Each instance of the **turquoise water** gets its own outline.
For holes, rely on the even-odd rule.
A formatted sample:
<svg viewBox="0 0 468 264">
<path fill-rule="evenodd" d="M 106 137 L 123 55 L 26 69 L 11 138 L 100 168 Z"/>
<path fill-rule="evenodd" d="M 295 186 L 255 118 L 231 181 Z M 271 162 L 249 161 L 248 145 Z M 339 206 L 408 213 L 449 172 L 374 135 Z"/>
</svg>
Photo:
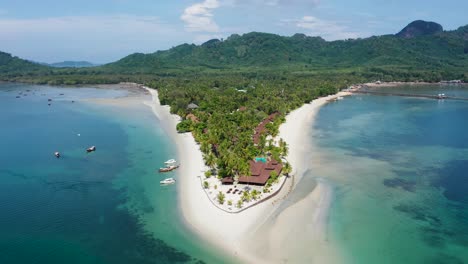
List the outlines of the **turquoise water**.
<svg viewBox="0 0 468 264">
<path fill-rule="evenodd" d="M 83 99 L 92 98 L 111 98 L 124 96 L 127 92 L 108 89 L 80 88 L 62 88 L 16 84 L 0 84 L 0 93 L 0 184 L 0 263 L 220 263 L 222 258 L 216 252 L 206 247 L 185 227 L 177 206 L 177 186 L 160 187 L 159 181 L 165 177 L 179 177 L 174 173 L 162 175 L 155 172 L 168 158 L 176 158 L 176 153 L 148 107 L 143 105 L 119 107 L 94 103 Z M 88 154 L 84 150 L 91 145 L 96 145 L 98 151 Z M 57 160 L 52 154 L 59 150 L 63 156 Z M 49 97 L 52 101 L 48 107 Z"/>
<path fill-rule="evenodd" d="M 159 181 L 166 177 L 180 177 L 174 173 L 162 175 L 154 172 L 169 158 L 177 158 L 175 151 L 149 108 L 144 105 L 119 107 L 88 102 L 85 98 L 108 98 L 124 96 L 127 92 L 108 89 L 78 88 L 61 88 L 12 84 L 0 84 L 0 215 L 0 263 L 227 263 L 221 255 L 205 245 L 186 228 L 177 208 L 177 186 L 160 186 Z M 348 263 L 468 263 L 468 121 L 468 103 L 461 101 L 442 101 L 414 98 L 367 96 L 353 96 L 325 106 L 320 110 L 311 135 L 315 143 L 309 155 L 310 167 L 290 200 L 312 191 L 317 177 L 333 187 L 333 200 L 329 218 L 328 241 L 339 248 Z M 422 93 L 443 93 L 465 96 L 468 92 L 457 86 L 431 86 L 415 90 Z M 97 152 L 86 154 L 84 150 L 91 145 L 97 145 Z M 55 159 L 53 151 L 60 151 L 63 158 Z M 51 107 L 46 101 L 52 98 Z"/>
<path fill-rule="evenodd" d="M 328 234 L 330 242 L 337 245 L 348 263 L 468 263 L 468 121 L 468 102 L 385 96 L 355 95 L 323 107 L 319 113 L 311 135 L 315 143 L 310 154 L 310 175 L 324 179 L 334 187 L 334 198 L 329 216 L 330 226 Z M 431 86 L 427 87 L 409 87 L 385 88 L 389 91 L 410 89 L 432 94 L 441 92 L 463 96 L 468 94 L 465 88 L 458 86 Z"/>
</svg>

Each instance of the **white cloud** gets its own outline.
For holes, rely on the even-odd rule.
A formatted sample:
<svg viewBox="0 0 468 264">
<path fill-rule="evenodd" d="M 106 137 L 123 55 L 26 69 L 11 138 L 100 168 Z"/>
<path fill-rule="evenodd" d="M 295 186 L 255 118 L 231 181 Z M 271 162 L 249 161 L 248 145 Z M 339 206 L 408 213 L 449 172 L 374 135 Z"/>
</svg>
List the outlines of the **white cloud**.
<svg viewBox="0 0 468 264">
<path fill-rule="evenodd" d="M 332 40 L 353 38 L 357 38 L 361 35 L 359 33 L 349 30 L 347 27 L 342 25 L 337 22 L 333 21 L 329 21 L 323 20 L 313 16 L 305 16 L 300 19 L 286 19 L 282 20 L 283 24 L 293 25 L 301 29 L 307 30 L 306 34 L 313 36 L 320 36 L 327 40 Z"/>
<path fill-rule="evenodd" d="M 223 4 L 224 3 L 226 3 L 230 5 L 242 5 L 240 4 L 250 5 L 254 4 L 259 5 L 276 6 L 281 7 L 289 7 L 309 5 L 315 6 L 319 4 L 321 0 L 224 0 Z"/>
<path fill-rule="evenodd" d="M 187 31 L 192 32 L 219 32 L 219 27 L 216 23 L 213 18 L 213 10 L 217 9 L 220 5 L 219 0 L 204 0 L 203 2 L 194 4 L 186 8 L 180 18 L 185 22 L 185 27 Z"/>
<path fill-rule="evenodd" d="M 278 6 L 287 5 L 285 6 L 298 5 L 312 5 L 314 6 L 319 4 L 320 2 L 320 0 L 269 0 L 265 1 L 261 1 L 269 5 Z"/>
</svg>

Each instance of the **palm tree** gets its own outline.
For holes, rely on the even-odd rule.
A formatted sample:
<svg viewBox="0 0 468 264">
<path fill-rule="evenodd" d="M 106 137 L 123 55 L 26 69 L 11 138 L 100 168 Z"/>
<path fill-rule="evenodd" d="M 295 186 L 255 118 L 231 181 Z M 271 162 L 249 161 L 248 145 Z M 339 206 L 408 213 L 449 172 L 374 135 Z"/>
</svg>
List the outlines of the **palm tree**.
<svg viewBox="0 0 468 264">
<path fill-rule="evenodd" d="M 287 156 L 288 154 L 289 149 L 287 143 L 282 139 L 280 139 L 279 144 L 283 156 Z"/>
<path fill-rule="evenodd" d="M 262 153 L 264 153 L 265 148 L 266 144 L 266 139 L 265 135 L 262 134 L 259 139 L 259 143 L 258 146 Z"/>
<path fill-rule="evenodd" d="M 201 144 L 200 148 L 203 153 L 209 153 L 211 149 L 211 145 L 207 142 L 205 141 L 204 140 Z"/>
<path fill-rule="evenodd" d="M 283 173 L 288 177 L 289 177 L 289 173 L 291 173 L 292 169 L 291 165 L 289 164 L 291 163 L 286 162 L 284 165 L 283 169 Z"/>
<path fill-rule="evenodd" d="M 206 165 L 210 167 L 213 171 L 215 169 L 216 165 L 216 159 L 213 153 L 211 151 L 209 154 L 204 157 Z"/>
</svg>

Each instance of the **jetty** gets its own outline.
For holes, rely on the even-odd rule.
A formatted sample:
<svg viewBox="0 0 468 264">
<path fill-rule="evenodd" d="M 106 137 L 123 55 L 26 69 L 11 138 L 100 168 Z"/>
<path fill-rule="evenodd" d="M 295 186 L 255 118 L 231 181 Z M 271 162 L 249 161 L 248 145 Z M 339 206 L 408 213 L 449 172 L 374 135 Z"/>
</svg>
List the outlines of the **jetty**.
<svg viewBox="0 0 468 264">
<path fill-rule="evenodd" d="M 463 97 L 449 96 L 448 96 L 444 94 L 416 94 L 404 93 L 384 92 L 379 91 L 363 90 L 351 90 L 350 92 L 354 94 L 367 94 L 383 96 L 390 96 L 411 97 L 420 98 L 435 99 L 439 100 L 442 99 L 455 100 L 459 100 L 468 101 L 468 98 Z"/>
</svg>

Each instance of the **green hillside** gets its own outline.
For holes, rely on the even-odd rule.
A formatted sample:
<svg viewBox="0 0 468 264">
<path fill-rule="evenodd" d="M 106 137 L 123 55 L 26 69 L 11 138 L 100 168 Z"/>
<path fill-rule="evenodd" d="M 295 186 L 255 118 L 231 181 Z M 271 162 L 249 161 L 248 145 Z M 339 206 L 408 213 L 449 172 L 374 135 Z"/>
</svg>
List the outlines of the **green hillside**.
<svg viewBox="0 0 468 264">
<path fill-rule="evenodd" d="M 443 31 L 441 26 L 433 22 L 417 21 L 411 23 L 396 35 L 373 36 L 369 38 L 334 41 L 329 42 L 319 37 L 310 37 L 300 33 L 289 37 L 265 33 L 253 32 L 242 35 L 232 35 L 225 40 L 212 39 L 201 45 L 183 44 L 165 51 L 159 51 L 149 54 L 135 53 L 115 62 L 100 66 L 78 69 L 60 69 L 43 66 L 19 59 L 3 52 L 0 56 L 0 77 L 4 80 L 43 82 L 56 84 L 65 83 L 73 84 L 95 82 L 142 81 L 149 80 L 155 76 L 193 75 L 202 73 L 214 74 L 290 73 L 299 75 L 342 73 L 361 76 L 365 78 L 378 78 L 384 80 L 416 80 L 437 81 L 443 79 L 468 79 L 468 25 L 453 31 Z"/>
<path fill-rule="evenodd" d="M 171 69 L 192 68 L 217 69 L 238 69 L 256 67 L 271 69 L 305 70 L 310 69 L 341 69 L 359 67 L 375 67 L 410 70 L 415 67 L 419 70 L 434 70 L 460 68 L 468 66 L 467 53 L 468 47 L 467 26 L 454 31 L 436 31 L 432 34 L 414 34 L 417 36 L 403 38 L 396 35 L 389 35 L 352 40 L 345 40 L 328 42 L 318 37 L 310 37 L 300 34 L 289 37 L 285 37 L 272 34 L 254 32 L 242 35 L 233 35 L 223 41 L 215 39 L 209 41 L 199 46 L 195 45 L 183 44 L 169 50 L 146 54 L 139 53 L 130 55 L 116 62 L 103 66 L 102 69 L 107 71 L 128 72 L 134 71 L 149 73 Z M 416 26 L 425 27 L 425 24 L 417 24 L 406 31 L 419 32 Z"/>
<path fill-rule="evenodd" d="M 43 71 L 48 69 L 48 67 L 32 62 L 15 57 L 10 54 L 0 51 L 0 75 L 5 76 L 13 76 L 17 74 L 27 73 L 31 73 Z"/>
</svg>

